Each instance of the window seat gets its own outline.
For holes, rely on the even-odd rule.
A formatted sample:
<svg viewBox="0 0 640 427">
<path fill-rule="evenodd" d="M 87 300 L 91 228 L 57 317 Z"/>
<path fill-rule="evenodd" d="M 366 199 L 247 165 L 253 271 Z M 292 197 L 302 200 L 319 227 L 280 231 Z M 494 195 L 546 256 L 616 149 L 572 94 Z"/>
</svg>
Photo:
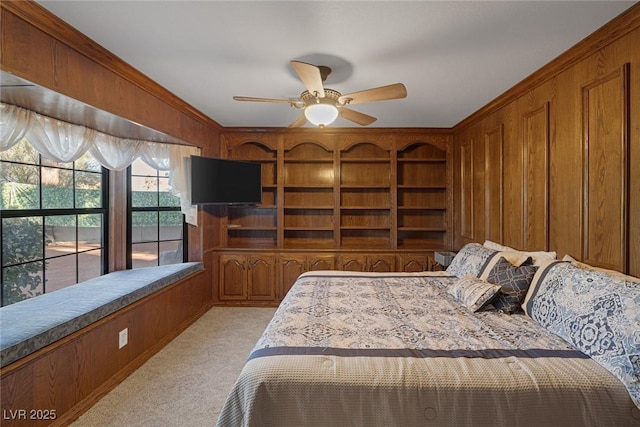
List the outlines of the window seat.
<svg viewBox="0 0 640 427">
<path fill-rule="evenodd" d="M 183 263 L 113 272 L 87 281 L 0 308 L 0 368 L 5 366 L 38 350 L 103 318 L 126 306 L 203 269 L 202 263 L 198 262 Z"/>
</svg>

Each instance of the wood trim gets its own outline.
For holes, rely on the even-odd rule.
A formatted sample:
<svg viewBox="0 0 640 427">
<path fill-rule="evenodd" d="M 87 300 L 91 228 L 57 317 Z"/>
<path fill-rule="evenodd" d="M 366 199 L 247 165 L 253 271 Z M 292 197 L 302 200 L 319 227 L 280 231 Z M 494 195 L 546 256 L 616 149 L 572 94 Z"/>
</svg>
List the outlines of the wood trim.
<svg viewBox="0 0 640 427">
<path fill-rule="evenodd" d="M 342 179 L 341 172 L 342 169 L 341 164 L 341 151 L 337 149 L 333 151 L 333 172 L 334 176 L 333 199 L 334 206 L 333 207 L 333 240 L 334 248 L 340 248 L 342 240 L 341 227 L 342 218 L 341 217 L 341 201 L 342 193 L 340 188 L 340 184 Z"/>
<path fill-rule="evenodd" d="M 640 2 L 638 2 L 612 20 L 547 64 L 527 77 L 523 80 L 497 97 L 486 105 L 463 120 L 453 127 L 455 133 L 459 132 L 470 126 L 484 117 L 504 107 L 514 101 L 524 93 L 534 89 L 605 47 L 634 30 L 640 27 Z"/>
<path fill-rule="evenodd" d="M 523 159 L 522 178 L 523 191 L 522 200 L 522 242 L 524 248 L 542 250 L 548 250 L 549 246 L 549 188 L 550 182 L 549 178 L 550 140 L 549 101 L 541 106 L 522 115 L 522 126 L 523 144 L 522 155 Z M 537 242 L 532 242 L 531 236 L 532 234 L 530 216 L 534 214 L 530 210 L 542 211 L 543 217 L 542 237 L 543 247 L 531 247 Z M 540 184 L 533 179 L 541 176 L 532 169 L 541 159 L 532 159 L 532 154 L 541 147 L 544 149 L 542 183 L 543 194 L 540 199 L 533 200 L 536 194 L 532 189 Z M 533 118 L 542 114 L 544 132 L 542 141 L 532 139 L 531 131 Z"/>
<path fill-rule="evenodd" d="M 485 133 L 485 239 L 503 243 L 503 217 L 503 160 L 504 128 L 501 123 L 499 126 Z M 498 208 L 498 220 L 499 228 L 497 237 L 493 234 L 492 223 L 495 219 L 494 217 L 493 202 L 497 200 Z M 495 167 L 497 169 L 498 181 L 497 185 L 498 189 L 497 194 L 493 191 L 496 185 L 492 182 Z"/>
<path fill-rule="evenodd" d="M 455 200 L 454 179 L 455 181 L 454 172 L 455 169 L 454 164 L 454 156 L 453 139 L 451 136 L 445 148 L 446 152 L 445 156 L 446 160 L 446 184 L 447 188 L 446 195 L 446 205 L 447 209 L 445 226 L 448 230 L 447 237 L 445 244 L 446 247 L 453 248 L 455 237 Z"/>
<path fill-rule="evenodd" d="M 331 152 L 336 151 L 336 146 L 334 135 L 318 134 L 308 134 L 307 138 L 300 138 L 299 135 L 284 135 L 284 151 L 286 152 L 291 150 L 303 144 L 313 144 L 318 145 L 324 148 L 327 152 Z"/>
<path fill-rule="evenodd" d="M 583 164 L 582 222 L 582 260 L 587 263 L 627 273 L 629 257 L 628 251 L 629 241 L 629 143 L 630 63 L 625 63 L 622 67 L 583 86 L 582 88 Z M 618 142 L 619 169 L 615 172 L 619 173 L 619 204 L 616 206 L 611 199 L 604 199 L 611 189 L 605 187 L 612 182 L 601 176 L 604 172 L 613 173 L 612 169 L 600 164 L 595 178 L 603 186 L 595 187 L 591 185 L 592 179 L 591 160 L 603 161 L 603 156 L 595 158 L 597 148 L 601 153 L 606 150 L 595 145 L 604 143 L 591 131 L 595 132 L 605 123 L 609 123 L 611 118 L 604 117 L 605 111 L 603 105 L 597 105 L 597 111 L 591 111 L 591 92 L 616 79 L 620 80 L 618 87 L 621 105 L 616 106 L 619 110 L 620 138 Z M 618 209 L 617 224 L 602 220 L 606 212 L 607 218 L 611 218 Z M 605 252 L 593 257 L 591 247 L 599 243 L 599 250 Z M 615 147 L 609 145 L 605 152 L 611 157 L 616 155 Z M 617 248 L 619 259 L 613 259 L 616 254 L 609 252 Z M 592 208 L 596 211 L 597 218 L 592 222 Z M 593 114 L 597 114 L 594 124 L 591 119 Z M 612 262 L 602 260 L 607 259 Z"/>
<path fill-rule="evenodd" d="M 146 92 L 216 131 L 220 131 L 224 128 L 215 121 L 160 85 L 113 54 L 32 0 L 26 1 L 0 1 L 0 8 L 18 17 L 94 62 L 135 85 Z"/>
<path fill-rule="evenodd" d="M 397 129 L 393 132 L 396 134 L 396 151 L 402 151 L 408 148 L 410 145 L 420 143 L 426 143 L 434 146 L 444 151 L 450 150 L 453 137 L 453 133 L 439 135 L 439 134 L 432 135 L 430 129 L 427 128 L 424 130 L 430 134 L 428 136 L 412 135 L 411 133 L 407 134 L 402 133 L 402 129 Z"/>
<path fill-rule="evenodd" d="M 390 152 L 390 181 L 391 185 L 390 192 L 390 217 L 389 219 L 391 228 L 390 233 L 391 246 L 394 250 L 397 248 L 398 238 L 398 193 L 397 189 L 398 177 L 397 148 L 394 140 Z M 452 235 L 452 232 L 448 233 Z"/>
<path fill-rule="evenodd" d="M 260 144 L 273 150 L 276 150 L 277 146 L 277 139 L 273 134 L 255 133 L 247 133 L 237 134 L 225 132 L 221 134 L 221 138 L 225 141 L 224 147 L 225 151 L 224 157 L 229 157 L 229 152 L 241 145 L 248 143 L 253 143 Z"/>
<path fill-rule="evenodd" d="M 374 145 L 384 150 L 388 151 L 392 150 L 392 146 L 395 140 L 395 135 L 391 134 L 380 134 L 374 136 L 368 133 L 364 134 L 354 134 L 350 133 L 344 134 L 340 133 L 337 137 L 339 149 L 341 151 L 347 151 L 360 144 L 369 144 Z"/>
<path fill-rule="evenodd" d="M 460 145 L 460 210 L 460 235 L 465 238 L 470 239 L 474 239 L 474 193 L 473 189 L 474 175 L 474 154 L 473 152 L 474 140 L 470 139 Z M 469 196 L 469 203 L 466 203 L 466 192 Z"/>
<path fill-rule="evenodd" d="M 127 173 L 125 169 L 122 171 L 109 171 L 109 225 L 108 229 L 109 233 L 108 257 L 109 267 L 109 272 L 126 269 L 127 259 L 127 183 Z"/>
</svg>

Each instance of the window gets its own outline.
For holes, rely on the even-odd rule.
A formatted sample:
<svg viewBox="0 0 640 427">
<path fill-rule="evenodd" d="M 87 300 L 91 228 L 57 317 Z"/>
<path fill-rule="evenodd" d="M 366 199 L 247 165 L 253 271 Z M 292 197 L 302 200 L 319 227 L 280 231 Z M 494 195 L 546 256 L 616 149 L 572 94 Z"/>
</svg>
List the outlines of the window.
<svg viewBox="0 0 640 427">
<path fill-rule="evenodd" d="M 184 216 L 180 211 L 180 199 L 170 192 L 168 172 L 155 170 L 139 159 L 132 163 L 128 170 L 128 189 L 129 205 L 128 236 L 128 257 L 127 264 L 128 268 L 136 268 L 169 264 L 184 262 L 186 227 Z"/>
<path fill-rule="evenodd" d="M 0 297 L 2 306 L 65 287 L 103 274 L 107 269 L 106 224 L 108 216 L 106 202 L 108 171 L 103 168 L 88 154 L 72 163 L 59 163 L 41 157 L 27 140 L 23 140 L 8 150 L 0 153 L 0 234 L 2 238 L 2 246 L 0 255 L 2 291 Z"/>
</svg>

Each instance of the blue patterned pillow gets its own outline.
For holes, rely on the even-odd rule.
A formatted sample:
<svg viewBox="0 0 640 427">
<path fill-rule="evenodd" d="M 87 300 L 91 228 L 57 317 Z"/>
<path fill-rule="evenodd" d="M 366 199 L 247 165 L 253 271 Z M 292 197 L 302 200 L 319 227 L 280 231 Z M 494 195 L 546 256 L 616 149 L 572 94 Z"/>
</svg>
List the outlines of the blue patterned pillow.
<svg viewBox="0 0 640 427">
<path fill-rule="evenodd" d="M 500 292 L 496 296 L 491 303 L 497 310 L 510 314 L 522 311 L 521 304 L 523 303 L 532 280 L 538 268 L 530 263 L 526 263 L 518 267 L 513 265 L 503 257 L 500 258 L 489 273 L 487 279 L 488 282 L 501 286 Z"/>
<path fill-rule="evenodd" d="M 608 370 L 626 386 L 634 403 L 640 408 L 640 281 L 628 280 L 598 271 L 582 269 L 565 262 L 551 264 L 541 270 L 534 280 L 531 291 L 525 302 L 525 312 L 548 330 L 560 336 L 582 351 Z"/>
<path fill-rule="evenodd" d="M 449 266 L 446 270 L 449 273 L 458 277 L 462 277 L 471 274 L 478 277 L 484 266 L 492 254 L 498 253 L 495 251 L 487 248 L 477 243 L 469 243 L 462 248 L 456 255 Z"/>
</svg>

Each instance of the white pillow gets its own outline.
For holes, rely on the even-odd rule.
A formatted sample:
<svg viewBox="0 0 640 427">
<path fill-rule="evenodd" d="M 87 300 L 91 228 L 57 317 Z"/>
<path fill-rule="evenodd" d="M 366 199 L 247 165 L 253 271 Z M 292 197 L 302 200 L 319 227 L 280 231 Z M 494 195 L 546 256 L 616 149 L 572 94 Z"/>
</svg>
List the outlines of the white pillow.
<svg viewBox="0 0 640 427">
<path fill-rule="evenodd" d="M 544 260 L 555 260 L 557 257 L 557 253 L 554 251 L 550 252 L 542 251 L 522 251 L 506 246 L 500 244 L 489 240 L 486 240 L 483 245 L 484 246 L 489 249 L 492 249 L 498 251 L 512 252 L 516 252 L 530 256 L 533 260 L 534 265 L 540 266 Z"/>
<path fill-rule="evenodd" d="M 491 249 L 498 251 L 513 251 L 513 249 L 511 248 L 489 240 L 485 240 L 483 244 L 486 248 Z"/>
</svg>

